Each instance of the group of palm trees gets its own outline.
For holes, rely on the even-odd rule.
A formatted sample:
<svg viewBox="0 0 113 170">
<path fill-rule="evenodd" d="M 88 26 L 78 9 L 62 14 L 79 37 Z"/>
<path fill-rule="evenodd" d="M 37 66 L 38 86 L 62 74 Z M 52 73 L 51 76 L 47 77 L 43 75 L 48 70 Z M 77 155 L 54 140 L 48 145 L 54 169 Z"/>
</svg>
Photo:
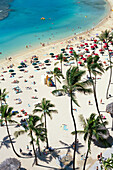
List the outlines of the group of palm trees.
<svg viewBox="0 0 113 170">
<path fill-rule="evenodd" d="M 47 119 L 46 121 L 47 114 L 52 120 L 52 116 L 51 114 L 52 112 L 57 113 L 57 110 L 51 109 L 56 106 L 49 101 L 51 100 L 46 100 L 46 98 L 43 98 L 41 102 L 35 105 L 35 110 L 34 108 L 33 113 L 41 112 L 42 113 L 40 117 L 36 115 L 29 115 L 29 118 L 25 120 L 27 124 L 22 123 L 24 124 L 22 125 L 24 129 L 25 130 L 20 130 L 15 132 L 14 135 L 16 138 L 20 135 L 26 133 L 30 136 L 31 139 L 30 144 L 32 145 L 35 158 L 35 164 L 38 165 L 37 156 L 34 141 L 38 147 L 39 154 L 41 155 L 40 145 L 40 141 L 45 142 L 46 140 L 46 147 L 48 150 L 49 146 L 48 138 L 47 133 L 48 135 L 47 126 Z M 3 122 L 5 122 L 6 127 L 9 139 L 13 150 L 16 155 L 17 156 L 21 158 L 25 158 L 23 156 L 19 155 L 16 151 L 12 141 L 11 135 L 10 135 L 8 123 L 14 123 L 18 124 L 19 123 L 13 120 L 12 121 L 12 117 L 16 115 L 17 113 L 13 111 L 13 108 L 8 106 L 7 104 L 2 104 L 2 102 L 6 102 L 5 98 L 8 93 L 7 94 L 6 89 L 3 89 L 3 92 L 0 88 L 0 97 L 1 105 L 0 109 L 1 113 L 1 117 L 0 121 L 2 126 L 3 126 Z M 43 121 L 43 116 L 44 118 L 44 124 Z"/>
<path fill-rule="evenodd" d="M 63 85 L 61 89 L 56 89 L 51 93 L 55 94 L 60 91 L 62 93 L 69 96 L 70 98 L 70 104 L 71 108 L 70 112 L 72 118 L 74 131 L 72 133 L 74 136 L 74 141 L 75 145 L 73 155 L 73 170 L 75 170 L 75 159 L 77 148 L 77 137 L 78 133 L 84 133 L 84 140 L 89 142 L 88 143 L 88 147 L 85 160 L 84 163 L 83 170 L 85 170 L 88 154 L 90 150 L 91 143 L 93 140 L 94 135 L 98 141 L 105 142 L 103 143 L 107 145 L 105 146 L 110 146 L 108 142 L 104 139 L 102 134 L 106 134 L 107 133 L 107 129 L 105 127 L 107 123 L 107 121 L 103 121 L 100 112 L 98 104 L 96 88 L 96 77 L 99 73 L 100 76 L 105 70 L 103 66 L 99 61 L 99 56 L 97 55 L 88 57 L 86 62 L 86 66 L 89 73 L 89 79 L 85 80 L 85 81 L 82 79 L 84 74 L 86 74 L 86 71 L 80 69 L 78 65 L 79 55 L 78 56 L 74 50 L 73 54 L 74 54 L 73 58 L 75 58 L 77 65 L 78 66 L 71 67 L 67 70 L 65 78 L 64 83 L 65 81 L 65 85 Z M 47 98 L 43 98 L 41 102 L 35 105 L 35 108 L 32 115 L 29 115 L 29 117 L 27 120 L 27 125 L 23 123 L 24 130 L 21 130 L 14 133 L 15 137 L 17 137 L 22 134 L 26 132 L 30 137 L 31 138 L 31 142 L 30 142 L 33 148 L 35 158 L 35 162 L 37 166 L 38 165 L 36 149 L 35 148 L 35 144 L 37 144 L 38 148 L 39 154 L 41 154 L 40 149 L 40 141 L 45 142 L 46 142 L 46 148 L 49 148 L 47 121 L 47 114 L 51 119 L 52 117 L 51 113 L 53 112 L 57 113 L 57 110 L 54 110 L 55 105 L 50 102 L 52 101 L 45 99 Z M 79 106 L 78 102 L 76 98 L 76 94 L 77 92 L 84 93 L 84 94 L 89 93 L 87 94 L 93 93 L 98 114 L 98 117 L 96 114 L 92 113 L 89 118 L 85 120 L 83 116 L 81 114 L 79 119 L 83 122 L 83 126 L 84 130 L 80 132 L 77 128 L 76 121 L 76 115 L 74 115 L 73 110 L 73 103 L 77 105 L 79 108 Z M 10 107 L 6 104 L 7 105 L 2 105 L 3 100 L 5 103 L 5 96 L 7 95 L 6 88 L 2 91 L 0 88 L 1 112 L 1 121 L 0 119 L 1 124 L 5 121 L 6 126 L 9 138 L 11 142 L 12 147 L 17 156 L 21 157 L 15 150 L 15 149 L 12 142 L 10 133 L 9 132 L 8 123 L 6 122 L 15 122 L 10 119 L 16 114 L 11 110 L 14 109 Z M 110 86 L 112 73 L 112 64 L 110 55 L 109 51 L 109 47 L 108 43 L 113 40 L 112 39 L 113 35 L 108 31 L 107 30 L 100 35 L 100 40 L 103 41 L 104 39 L 107 44 L 107 46 L 109 57 L 110 78 L 109 83 L 107 90 L 107 100 L 108 98 L 108 90 Z M 64 78 L 63 74 L 62 73 L 62 68 L 63 54 L 61 54 L 60 57 L 61 66 L 61 70 L 60 71 L 58 67 L 53 68 L 55 70 L 50 72 L 54 75 L 55 83 L 56 86 L 56 79 L 60 82 L 62 82 L 58 79 L 61 77 Z M 33 114 L 38 113 L 36 112 L 40 112 L 42 113 L 40 117 Z M 94 75 L 95 79 L 92 79 Z M 92 88 L 89 87 L 92 86 Z M 43 119 L 44 116 L 44 121 Z"/>
</svg>

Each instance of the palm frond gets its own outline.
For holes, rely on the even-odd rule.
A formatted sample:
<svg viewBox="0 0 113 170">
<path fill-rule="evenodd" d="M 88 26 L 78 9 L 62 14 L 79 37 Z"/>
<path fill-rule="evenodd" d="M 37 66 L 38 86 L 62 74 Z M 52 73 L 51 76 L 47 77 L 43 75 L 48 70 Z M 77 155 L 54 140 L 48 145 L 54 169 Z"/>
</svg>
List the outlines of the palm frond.
<svg viewBox="0 0 113 170">
<path fill-rule="evenodd" d="M 18 131 L 14 132 L 14 135 L 16 138 L 21 135 L 25 133 L 25 131 L 23 130 Z"/>
</svg>

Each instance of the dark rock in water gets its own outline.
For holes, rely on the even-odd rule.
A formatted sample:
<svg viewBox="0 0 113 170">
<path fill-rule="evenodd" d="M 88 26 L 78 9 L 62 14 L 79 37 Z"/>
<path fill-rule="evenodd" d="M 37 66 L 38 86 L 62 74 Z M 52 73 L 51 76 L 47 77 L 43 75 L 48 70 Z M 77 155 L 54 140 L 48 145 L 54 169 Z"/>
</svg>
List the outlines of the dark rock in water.
<svg viewBox="0 0 113 170">
<path fill-rule="evenodd" d="M 9 11 L 12 11 L 10 10 L 9 9 L 10 5 L 8 4 L 14 0 L 0 0 L 0 20 L 2 20 L 7 17 L 8 17 Z"/>
</svg>

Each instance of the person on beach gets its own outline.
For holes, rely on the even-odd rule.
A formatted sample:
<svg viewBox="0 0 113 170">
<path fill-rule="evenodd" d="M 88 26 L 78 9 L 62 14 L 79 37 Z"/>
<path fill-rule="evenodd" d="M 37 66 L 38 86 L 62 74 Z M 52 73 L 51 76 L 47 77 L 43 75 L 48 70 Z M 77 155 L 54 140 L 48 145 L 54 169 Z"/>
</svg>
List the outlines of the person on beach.
<svg viewBox="0 0 113 170">
<path fill-rule="evenodd" d="M 102 98 L 100 101 L 100 104 L 102 104 Z"/>
<path fill-rule="evenodd" d="M 22 153 L 22 149 L 20 147 L 20 153 Z"/>
<path fill-rule="evenodd" d="M 89 99 L 89 104 L 90 106 L 91 102 Z"/>
<path fill-rule="evenodd" d="M 29 146 L 27 144 L 27 150 L 29 150 Z"/>
</svg>

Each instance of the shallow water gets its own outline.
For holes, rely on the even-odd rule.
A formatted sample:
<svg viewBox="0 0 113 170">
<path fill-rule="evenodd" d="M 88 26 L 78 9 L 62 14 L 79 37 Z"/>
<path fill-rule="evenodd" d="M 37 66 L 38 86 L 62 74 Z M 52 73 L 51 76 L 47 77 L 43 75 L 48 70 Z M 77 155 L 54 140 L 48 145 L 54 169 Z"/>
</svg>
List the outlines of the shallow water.
<svg viewBox="0 0 113 170">
<path fill-rule="evenodd" d="M 62 0 L 64 1 L 58 0 L 57 1 L 45 0 L 41 1 L 37 0 L 14 0 L 14 1 L 10 3 L 10 9 L 8 17 L 3 20 L 0 21 L 0 51 L 3 53 L 0 56 L 2 58 L 12 55 L 21 51 L 26 50 L 26 45 L 29 46 L 33 46 L 29 48 L 35 48 L 41 43 L 45 43 L 54 41 L 63 38 L 74 35 L 74 33 L 78 33 L 86 30 L 94 26 L 105 16 L 108 11 L 108 4 L 103 0 L 78 0 L 80 1 L 72 0 Z M 42 17 L 45 17 L 45 20 L 41 20 Z"/>
</svg>

